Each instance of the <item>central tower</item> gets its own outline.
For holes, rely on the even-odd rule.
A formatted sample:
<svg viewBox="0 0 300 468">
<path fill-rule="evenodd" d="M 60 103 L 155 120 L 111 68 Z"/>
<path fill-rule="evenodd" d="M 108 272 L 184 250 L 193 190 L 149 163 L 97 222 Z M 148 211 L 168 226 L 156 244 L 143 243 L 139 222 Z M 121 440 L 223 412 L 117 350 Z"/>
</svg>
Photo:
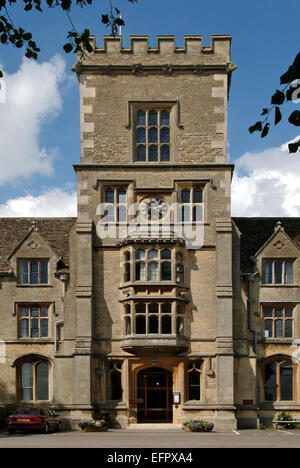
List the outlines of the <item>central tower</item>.
<svg viewBox="0 0 300 468">
<path fill-rule="evenodd" d="M 231 74 L 235 67 L 230 60 L 230 36 L 211 36 L 211 47 L 202 47 L 202 36 L 185 36 L 183 47 L 176 47 L 174 36 L 158 36 L 156 47 L 150 47 L 147 36 L 132 36 L 129 48 L 123 48 L 121 37 L 104 36 L 103 48 L 98 48 L 92 37 L 94 51 L 74 66 L 80 84 L 81 160 L 75 167 L 78 183 L 78 195 L 76 299 L 77 315 L 76 326 L 74 403 L 83 412 L 109 413 L 112 420 L 124 427 L 131 423 L 150 422 L 164 422 L 181 423 L 192 417 L 210 420 L 218 427 L 235 428 L 232 304 L 230 188 L 233 166 L 227 163 L 227 104 Z M 177 404 L 173 405 L 173 393 L 180 394 Z"/>
</svg>

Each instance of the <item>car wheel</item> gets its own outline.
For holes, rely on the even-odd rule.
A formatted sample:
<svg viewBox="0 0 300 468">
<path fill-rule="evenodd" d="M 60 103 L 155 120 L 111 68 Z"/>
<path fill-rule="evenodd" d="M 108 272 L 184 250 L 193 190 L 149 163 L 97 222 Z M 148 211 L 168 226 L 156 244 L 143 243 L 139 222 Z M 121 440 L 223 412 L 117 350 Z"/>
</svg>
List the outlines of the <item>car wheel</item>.
<svg viewBox="0 0 300 468">
<path fill-rule="evenodd" d="M 49 432 L 49 425 L 47 422 L 44 428 L 44 431 L 42 431 L 46 434 L 50 433 Z"/>
</svg>

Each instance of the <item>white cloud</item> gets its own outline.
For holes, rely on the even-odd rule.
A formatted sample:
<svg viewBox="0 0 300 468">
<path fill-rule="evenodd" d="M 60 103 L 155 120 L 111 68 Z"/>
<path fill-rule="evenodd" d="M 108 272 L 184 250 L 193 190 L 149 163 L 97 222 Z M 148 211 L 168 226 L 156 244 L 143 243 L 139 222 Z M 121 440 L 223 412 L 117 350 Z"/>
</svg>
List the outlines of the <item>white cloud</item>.
<svg viewBox="0 0 300 468">
<path fill-rule="evenodd" d="M 253 216 L 257 217 L 264 216 L 280 216 L 295 217 L 300 216 L 300 153 L 293 154 L 289 154 L 286 143 L 280 147 L 271 148 L 259 153 L 246 153 L 235 161 L 235 170 L 232 185 L 232 216 Z"/>
<path fill-rule="evenodd" d="M 77 195 L 76 191 L 69 192 L 59 188 L 53 188 L 36 197 L 29 195 L 13 199 L 7 200 L 5 204 L 0 205 L 0 217 L 76 217 L 77 215 L 76 203 Z"/>
<path fill-rule="evenodd" d="M 40 148 L 39 137 L 43 125 L 58 114 L 62 109 L 62 101 L 59 88 L 59 84 L 66 80 L 65 63 L 61 56 L 56 56 L 48 62 L 38 63 L 24 58 L 19 70 L 13 74 L 4 74 L 6 93 L 5 103 L 0 103 L 0 186 L 20 178 L 27 178 L 37 173 L 49 176 L 53 174 L 53 161 L 57 156 L 58 148 Z"/>
</svg>

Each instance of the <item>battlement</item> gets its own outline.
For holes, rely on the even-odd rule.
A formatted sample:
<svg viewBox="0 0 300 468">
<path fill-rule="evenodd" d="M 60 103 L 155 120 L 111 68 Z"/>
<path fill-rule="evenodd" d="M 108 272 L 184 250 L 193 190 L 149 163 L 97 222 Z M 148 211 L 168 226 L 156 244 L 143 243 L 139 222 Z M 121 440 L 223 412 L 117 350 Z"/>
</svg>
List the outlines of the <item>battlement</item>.
<svg viewBox="0 0 300 468">
<path fill-rule="evenodd" d="M 184 36 L 184 43 L 183 47 L 176 47 L 175 36 L 157 36 L 157 43 L 155 47 L 149 47 L 149 36 L 137 36 L 135 35 L 130 37 L 130 47 L 123 47 L 122 36 L 104 36 L 103 41 L 103 47 L 97 47 L 95 36 L 91 36 L 91 43 L 94 49 L 93 53 L 88 55 L 83 62 L 98 64 L 102 64 L 106 63 L 127 65 L 131 63 L 158 64 L 166 63 L 187 64 L 225 64 L 230 62 L 230 53 L 231 37 L 228 35 L 212 35 L 210 46 L 203 47 L 203 37 L 200 35 L 188 35 Z"/>
</svg>

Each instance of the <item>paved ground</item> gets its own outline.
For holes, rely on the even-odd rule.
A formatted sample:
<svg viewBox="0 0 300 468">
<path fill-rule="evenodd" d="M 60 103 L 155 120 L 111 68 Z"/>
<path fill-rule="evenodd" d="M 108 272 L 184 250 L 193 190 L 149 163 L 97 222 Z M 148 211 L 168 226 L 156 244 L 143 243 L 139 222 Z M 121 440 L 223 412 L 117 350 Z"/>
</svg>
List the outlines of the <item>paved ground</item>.
<svg viewBox="0 0 300 468">
<path fill-rule="evenodd" d="M 104 462 L 109 455 L 116 457 L 125 451 L 120 450 L 125 448 L 132 453 L 144 453 L 140 449 L 150 449 L 143 454 L 148 457 L 159 451 L 163 453 L 171 450 L 175 454 L 181 454 L 180 449 L 191 449 L 191 453 L 197 457 L 200 448 L 300 448 L 300 430 L 246 430 L 222 432 L 216 432 L 207 434 L 199 433 L 187 433 L 181 430 L 167 430 L 163 431 L 153 430 L 110 430 L 105 433 L 95 433 L 65 432 L 49 434 L 18 433 L 12 436 L 7 433 L 0 433 L 0 448 L 99 448 L 108 449 L 102 452 Z M 178 465 L 179 455 L 175 455 L 177 459 L 173 458 L 174 465 Z M 132 463 L 143 467 L 143 457 L 138 463 Z M 152 463 L 157 463 L 159 459 L 152 459 Z M 160 462 L 173 461 L 161 459 Z"/>
</svg>

